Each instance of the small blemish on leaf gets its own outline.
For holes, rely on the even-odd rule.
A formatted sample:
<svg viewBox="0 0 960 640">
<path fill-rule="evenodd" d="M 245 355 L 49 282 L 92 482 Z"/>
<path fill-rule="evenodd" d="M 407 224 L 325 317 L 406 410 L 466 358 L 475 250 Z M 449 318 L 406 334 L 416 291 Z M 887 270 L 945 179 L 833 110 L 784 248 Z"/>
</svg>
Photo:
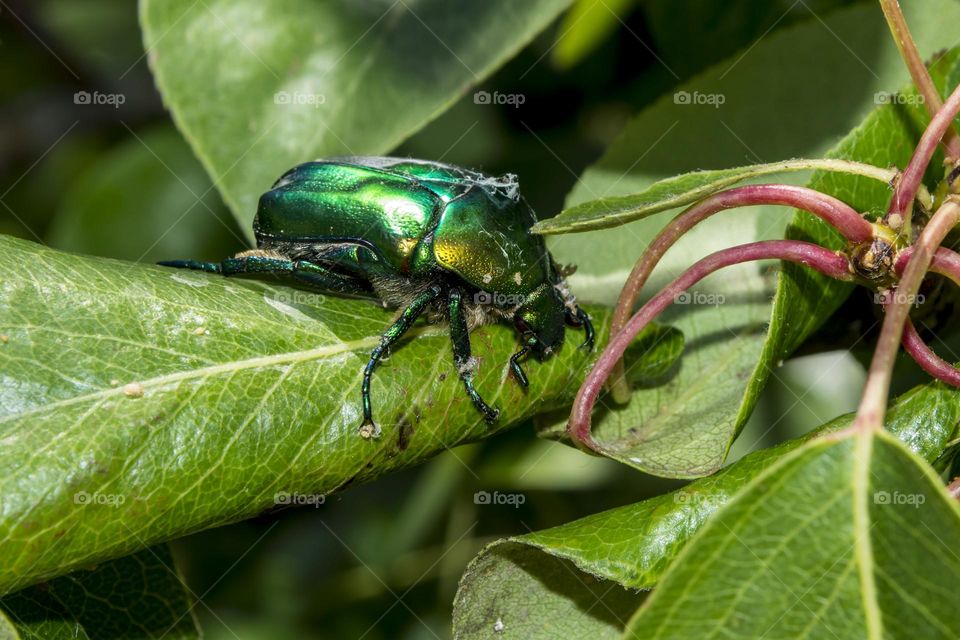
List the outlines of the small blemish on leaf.
<svg viewBox="0 0 960 640">
<path fill-rule="evenodd" d="M 140 383 L 136 382 L 126 384 L 123 388 L 123 392 L 125 396 L 132 398 L 141 398 L 144 394 L 144 389 Z"/>
<path fill-rule="evenodd" d="M 0 335 L 0 342 L 4 343 L 2 344 L 7 344 L 9 340 L 9 336 L 7 335 Z"/>
</svg>

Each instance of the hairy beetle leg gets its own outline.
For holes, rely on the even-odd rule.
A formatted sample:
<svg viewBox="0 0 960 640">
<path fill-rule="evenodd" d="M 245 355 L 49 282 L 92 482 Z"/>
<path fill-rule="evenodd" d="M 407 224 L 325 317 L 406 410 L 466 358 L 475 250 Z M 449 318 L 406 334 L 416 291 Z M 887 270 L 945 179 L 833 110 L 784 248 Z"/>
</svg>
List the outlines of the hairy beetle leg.
<svg viewBox="0 0 960 640">
<path fill-rule="evenodd" d="M 458 287 L 452 287 L 448 295 L 448 313 L 451 341 L 455 365 L 469 397 L 477 409 L 483 413 L 485 418 L 489 423 L 497 420 L 499 416 L 499 410 L 491 407 L 485 402 L 476 390 L 473 384 L 473 378 L 475 363 L 472 357 L 470 339 L 463 301 L 463 293 Z"/>
<path fill-rule="evenodd" d="M 362 386 L 362 397 L 363 421 L 359 429 L 360 435 L 366 438 L 377 438 L 380 434 L 380 428 L 373 422 L 370 395 L 370 384 L 372 375 L 379 362 L 393 344 L 399 340 L 428 306 L 432 302 L 443 292 L 439 285 L 434 285 L 416 297 L 403 311 L 400 316 L 383 334 L 380 342 L 374 349 L 364 370 Z"/>
<path fill-rule="evenodd" d="M 595 343 L 595 331 L 589 315 L 576 305 L 575 312 L 571 312 L 568 308 L 564 311 L 566 320 L 572 327 L 582 327 L 585 332 L 585 339 L 578 348 L 588 351 L 592 351 Z"/>
<path fill-rule="evenodd" d="M 515 379 L 522 388 L 526 389 L 529 385 L 528 379 L 520 364 L 520 360 L 524 358 L 529 352 L 530 348 L 528 346 L 524 346 L 510 358 L 510 369 Z"/>
</svg>

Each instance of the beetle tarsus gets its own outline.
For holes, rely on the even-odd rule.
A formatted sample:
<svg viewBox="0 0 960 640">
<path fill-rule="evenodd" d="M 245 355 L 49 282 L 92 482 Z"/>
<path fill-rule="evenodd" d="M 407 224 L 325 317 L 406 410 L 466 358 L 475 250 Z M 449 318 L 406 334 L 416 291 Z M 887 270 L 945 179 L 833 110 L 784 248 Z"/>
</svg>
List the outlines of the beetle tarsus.
<svg viewBox="0 0 960 640">
<path fill-rule="evenodd" d="M 193 260 L 175 260 L 173 261 L 163 261 L 156 263 L 160 266 L 164 266 L 184 269 L 197 270 L 217 274 L 222 273 L 220 263 L 205 262 Z"/>
<path fill-rule="evenodd" d="M 382 432 L 379 426 L 371 420 L 365 419 L 358 430 L 360 436 L 365 439 L 379 439 Z"/>
<path fill-rule="evenodd" d="M 578 305 L 573 313 L 569 309 L 565 310 L 565 315 L 568 323 L 572 326 L 585 329 L 585 338 L 579 347 L 581 350 L 592 351 L 595 343 L 595 330 L 589 315 L 581 308 Z"/>
</svg>

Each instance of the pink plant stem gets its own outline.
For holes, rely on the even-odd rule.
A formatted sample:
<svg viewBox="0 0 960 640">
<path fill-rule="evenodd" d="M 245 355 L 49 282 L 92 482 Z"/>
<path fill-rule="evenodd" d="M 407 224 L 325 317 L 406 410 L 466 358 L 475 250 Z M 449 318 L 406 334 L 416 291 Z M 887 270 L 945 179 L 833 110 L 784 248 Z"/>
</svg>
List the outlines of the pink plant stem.
<svg viewBox="0 0 960 640">
<path fill-rule="evenodd" d="M 673 302 L 675 298 L 708 275 L 724 267 L 751 261 L 770 259 L 786 260 L 809 266 L 832 278 L 849 281 L 854 279 L 847 260 L 844 256 L 812 243 L 789 240 L 773 240 L 756 242 L 718 251 L 698 261 L 650 300 L 632 316 L 621 331 L 611 335 L 611 339 L 579 390 L 573 406 L 567 428 L 569 435 L 575 443 L 597 452 L 602 448 L 591 437 L 591 415 L 593 407 L 604 383 L 636 335 Z"/>
<path fill-rule="evenodd" d="M 923 134 L 907 166 L 904 170 L 896 186 L 884 221 L 890 223 L 892 217 L 898 215 L 905 221 L 908 220 L 912 205 L 922 181 L 924 174 L 939 143 L 951 126 L 954 119 L 960 111 L 960 85 L 950 95 L 942 107 L 931 120 Z"/>
<path fill-rule="evenodd" d="M 932 376 L 954 387 L 960 387 L 960 370 L 938 356 L 929 347 L 921 338 L 912 322 L 908 317 L 905 323 L 902 341 L 904 348 L 923 370 Z M 960 254 L 942 247 L 935 253 L 930 266 L 930 271 L 940 274 L 952 280 L 955 284 L 960 285 Z M 898 274 L 902 273 L 912 253 L 912 247 L 908 247 L 899 254 L 894 268 Z"/>
<path fill-rule="evenodd" d="M 942 101 L 919 52 L 915 42 L 910 32 L 898 0 L 880 0 L 881 6 L 895 41 L 902 57 L 918 90 L 923 97 L 926 108 L 931 118 L 942 109 Z M 945 153 L 949 159 L 955 160 L 960 159 L 960 140 L 952 127 L 946 130 L 942 143 Z"/>
<path fill-rule="evenodd" d="M 781 205 L 804 209 L 819 217 L 835 228 L 847 239 L 854 242 L 867 242 L 873 238 L 873 227 L 850 206 L 833 197 L 805 187 L 777 184 L 764 184 L 739 187 L 717 193 L 690 207 L 675 217 L 653 240 L 633 268 L 621 292 L 611 322 L 611 336 L 619 332 L 627 322 L 642 289 L 655 267 L 667 251 L 681 237 L 700 222 L 720 211 L 739 207 L 757 205 Z M 622 403 L 628 401 L 630 391 L 624 373 L 623 362 L 619 361 L 612 375 L 611 392 L 615 401 Z"/>
<path fill-rule="evenodd" d="M 956 500 L 960 500 L 960 476 L 957 476 L 946 488 L 947 492 Z"/>
<path fill-rule="evenodd" d="M 945 236 L 960 221 L 960 205 L 956 196 L 949 196 L 928 223 L 914 245 L 897 288 L 897 294 L 887 310 L 868 373 L 867 379 L 855 420 L 851 428 L 855 431 L 866 432 L 882 429 L 893 367 L 911 304 L 940 244 Z"/>
</svg>

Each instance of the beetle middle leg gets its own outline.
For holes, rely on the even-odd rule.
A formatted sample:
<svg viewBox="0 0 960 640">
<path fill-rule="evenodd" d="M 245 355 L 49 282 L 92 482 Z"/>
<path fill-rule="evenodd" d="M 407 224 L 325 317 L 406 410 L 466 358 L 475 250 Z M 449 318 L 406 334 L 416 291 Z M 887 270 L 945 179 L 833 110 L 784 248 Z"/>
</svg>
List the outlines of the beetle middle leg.
<svg viewBox="0 0 960 640">
<path fill-rule="evenodd" d="M 431 303 L 442 294 L 442 288 L 438 285 L 434 285 L 417 296 L 402 312 L 397 320 L 382 334 L 380 342 L 371 353 L 370 358 L 364 370 L 362 389 L 363 422 L 360 427 L 360 434 L 366 438 L 378 438 L 381 432 L 379 426 L 373 421 L 370 396 L 370 384 L 372 375 L 379 362 L 393 344 L 397 342 Z"/>
<path fill-rule="evenodd" d="M 463 300 L 463 293 L 458 287 L 452 287 L 448 295 L 448 313 L 450 328 L 450 333 L 455 366 L 469 396 L 476 408 L 481 411 L 488 422 L 494 422 L 499 416 L 499 411 L 489 406 L 481 397 L 473 385 L 474 364 L 472 358 L 469 331 Z"/>
</svg>

